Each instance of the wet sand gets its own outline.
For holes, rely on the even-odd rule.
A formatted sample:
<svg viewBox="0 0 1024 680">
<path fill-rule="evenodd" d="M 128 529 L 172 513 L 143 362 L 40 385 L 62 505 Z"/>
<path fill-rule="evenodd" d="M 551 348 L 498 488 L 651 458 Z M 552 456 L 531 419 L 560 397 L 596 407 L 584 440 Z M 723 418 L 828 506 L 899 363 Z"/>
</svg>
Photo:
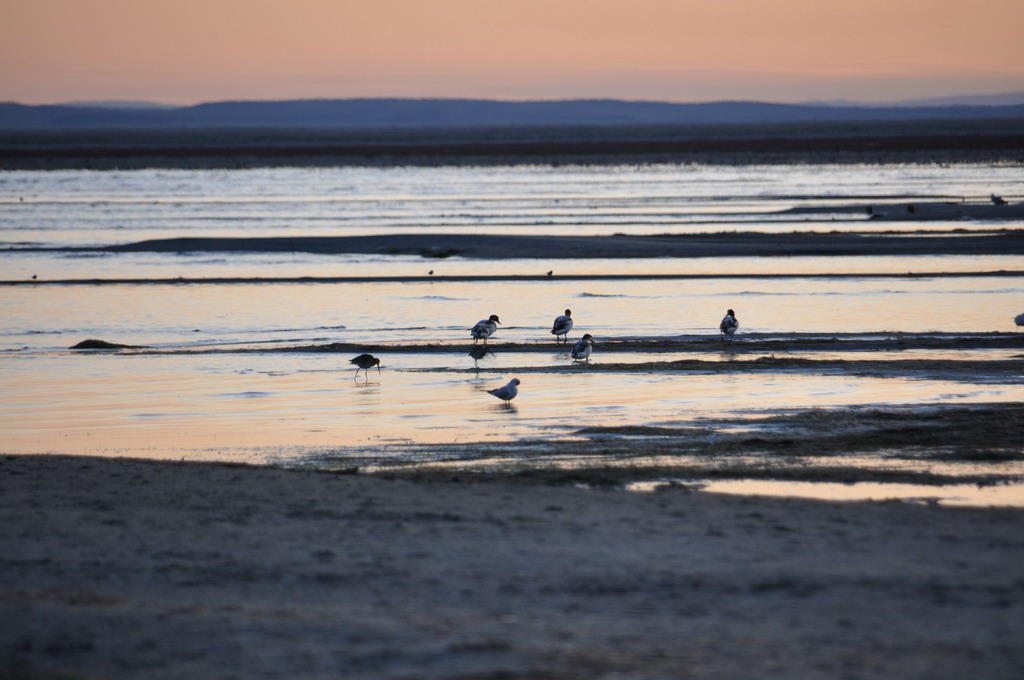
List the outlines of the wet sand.
<svg viewBox="0 0 1024 680">
<path fill-rule="evenodd" d="M 534 258 L 540 259 L 696 257 L 799 256 L 942 255 L 1024 254 L 1024 230 L 996 230 L 990 232 L 900 233 L 848 232 L 731 233 L 635 236 L 623 235 L 578 237 L 562 235 L 543 236 L 482 234 L 409 234 L 339 237 L 199 238 L 179 238 L 147 241 L 90 250 L 112 252 L 300 252 L 322 254 L 420 255 L 426 258 L 467 257 L 478 259 Z M 1024 205 L 1002 206 L 1008 219 L 1024 219 Z M 954 212 L 968 209 L 960 204 L 949 204 L 950 220 Z"/>
<path fill-rule="evenodd" d="M 6 456 L 0 459 L 0 608 L 0 676 L 15 678 L 656 678 L 1019 678 L 1024 672 L 1024 545 L 1021 510 L 952 508 L 894 503 L 833 503 L 710 495 L 676 488 L 649 494 L 501 481 L 417 481 L 239 466 L 46 456 Z"/>
<path fill-rule="evenodd" d="M 874 376 L 914 375 L 919 378 L 937 380 L 978 379 L 983 376 L 989 382 L 1017 383 L 1024 379 L 1024 333 L 877 333 L 833 334 L 832 335 L 743 333 L 728 341 L 707 335 L 666 338 L 600 338 L 600 361 L 551 365 L 504 366 L 502 373 L 575 373 L 581 371 L 622 373 L 705 372 L 725 374 L 772 373 L 783 371 Z M 309 345 L 277 344 L 192 348 L 157 348 L 124 344 L 93 338 L 80 341 L 67 349 L 83 352 L 170 355 L 316 353 L 355 355 L 365 352 L 380 354 L 437 354 L 464 357 L 467 351 L 463 341 L 435 343 L 403 342 L 375 343 L 334 343 Z M 489 342 L 490 349 L 505 354 L 551 353 L 553 342 Z M 621 355 L 633 353 L 682 355 L 686 358 L 624 362 Z M 958 352 L 962 355 L 951 358 L 921 357 L 907 351 Z M 480 366 L 459 368 L 431 369 L 460 373 L 480 373 Z M 1004 351 L 1000 357 L 965 353 L 982 351 Z"/>
<path fill-rule="evenodd" d="M 562 441 L 530 440 L 480 445 L 435 445 L 418 447 L 419 461 L 380 455 L 363 459 L 349 455 L 334 458 L 319 456 L 316 465 L 336 471 L 359 472 L 421 480 L 445 480 L 456 474 L 463 479 L 484 479 L 625 489 L 632 485 L 681 485 L 695 490 L 717 480 L 851 484 L 871 483 L 916 485 L 921 499 L 940 503 L 946 488 L 973 484 L 977 489 L 999 487 L 1019 489 L 1024 479 L 1024 450 L 1017 442 L 1024 441 L 1024 410 L 1019 403 L 976 404 L 906 405 L 864 408 L 784 410 L 756 417 L 707 418 L 676 425 L 587 426 Z"/>
</svg>

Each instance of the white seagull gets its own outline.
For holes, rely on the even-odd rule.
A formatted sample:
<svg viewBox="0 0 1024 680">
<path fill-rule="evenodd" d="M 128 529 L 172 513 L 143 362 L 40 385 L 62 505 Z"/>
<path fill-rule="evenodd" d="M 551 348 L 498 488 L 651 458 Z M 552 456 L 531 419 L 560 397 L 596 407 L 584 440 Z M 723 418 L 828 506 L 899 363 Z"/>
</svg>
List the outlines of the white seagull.
<svg viewBox="0 0 1024 680">
<path fill-rule="evenodd" d="M 488 390 L 488 393 L 503 401 L 507 404 L 518 395 L 518 386 L 520 382 L 519 378 L 514 378 L 505 385 L 505 386 L 491 390 Z"/>
<path fill-rule="evenodd" d="M 571 352 L 572 359 L 575 361 L 586 360 L 589 364 L 589 358 L 592 352 L 594 343 L 590 334 L 584 334 L 582 338 L 576 342 Z"/>
<path fill-rule="evenodd" d="M 489 318 L 478 322 L 470 329 L 471 335 L 474 340 L 474 344 L 481 339 L 485 342 L 496 330 L 496 325 L 501 323 L 497 315 L 492 314 Z"/>
<path fill-rule="evenodd" d="M 720 323 L 720 330 L 723 340 L 727 337 L 732 337 L 736 332 L 739 326 L 738 320 L 736 318 L 735 313 L 732 309 L 728 309 L 726 315 Z"/>
<path fill-rule="evenodd" d="M 552 329 L 550 332 L 556 336 L 556 341 L 558 340 L 558 336 L 562 336 L 562 343 L 567 340 L 567 333 L 573 328 L 573 322 L 570 309 L 566 309 L 563 315 L 557 317 L 554 321 Z"/>
</svg>

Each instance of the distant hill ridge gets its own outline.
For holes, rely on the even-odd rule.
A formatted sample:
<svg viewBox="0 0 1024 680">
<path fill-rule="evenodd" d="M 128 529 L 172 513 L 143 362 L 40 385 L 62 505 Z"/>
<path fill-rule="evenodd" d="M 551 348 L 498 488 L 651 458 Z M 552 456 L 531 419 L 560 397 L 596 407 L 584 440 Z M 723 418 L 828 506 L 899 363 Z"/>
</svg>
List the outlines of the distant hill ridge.
<svg viewBox="0 0 1024 680">
<path fill-rule="evenodd" d="M 979 120 L 1024 118 L 1024 104 L 1000 105 L 979 105 L 879 106 L 820 104 L 787 104 L 735 101 L 700 103 L 676 103 L 620 100 L 506 101 L 463 99 L 346 99 L 338 100 L 230 101 L 175 108 L 104 107 L 93 104 L 32 106 L 13 103 L 0 103 L 0 130 L 131 128 L 158 129 L 187 128 L 274 128 L 365 129 L 503 127 L 581 125 L 591 126 L 741 124 L 804 122 L 860 122 L 934 120 Z"/>
</svg>

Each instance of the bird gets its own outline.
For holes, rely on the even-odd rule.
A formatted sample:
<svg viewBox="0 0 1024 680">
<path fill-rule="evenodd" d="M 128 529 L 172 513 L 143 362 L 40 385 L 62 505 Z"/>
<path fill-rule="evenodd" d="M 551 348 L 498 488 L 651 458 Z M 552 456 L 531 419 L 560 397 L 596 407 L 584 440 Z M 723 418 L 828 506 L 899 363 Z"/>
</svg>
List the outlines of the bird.
<svg viewBox="0 0 1024 680">
<path fill-rule="evenodd" d="M 571 309 L 566 309 L 563 315 L 557 317 L 554 321 L 552 329 L 550 332 L 556 336 L 556 341 L 558 340 L 558 336 L 562 336 L 562 343 L 567 340 L 567 334 L 572 328 L 574 323 L 571 317 Z"/>
<path fill-rule="evenodd" d="M 571 356 L 574 361 L 586 360 L 589 364 L 589 358 L 593 348 L 594 343 L 591 334 L 584 334 L 582 338 L 576 342 L 571 352 Z"/>
<path fill-rule="evenodd" d="M 470 329 L 471 335 L 474 340 L 474 344 L 481 339 L 485 342 L 496 330 L 496 325 L 501 323 L 497 315 L 492 314 L 488 319 L 479 321 Z"/>
<path fill-rule="evenodd" d="M 1018 329 L 1022 326 L 1024 326 L 1024 313 L 1021 314 L 1016 316 L 1014 320 L 1015 323 Z"/>
<path fill-rule="evenodd" d="M 505 385 L 505 386 L 491 390 L 488 390 L 488 393 L 503 401 L 507 404 L 518 395 L 518 385 L 520 385 L 520 381 L 518 378 L 514 378 Z"/>
<path fill-rule="evenodd" d="M 726 315 L 720 323 L 720 331 L 722 339 L 724 340 L 728 337 L 732 337 L 739 327 L 739 323 L 732 309 L 728 309 Z"/>
<path fill-rule="evenodd" d="M 380 372 L 380 359 L 365 353 L 357 356 L 348 362 L 357 366 L 355 377 L 357 377 L 360 369 L 367 371 L 369 367 L 376 366 L 379 374 Z"/>
<path fill-rule="evenodd" d="M 495 355 L 488 349 L 486 345 L 475 345 L 470 348 L 469 354 L 474 360 L 475 367 L 477 367 L 477 362 L 487 354 Z"/>
<path fill-rule="evenodd" d="M 994 194 L 990 194 L 990 201 L 995 205 L 1007 205 L 1007 201 L 1000 196 Z"/>
</svg>

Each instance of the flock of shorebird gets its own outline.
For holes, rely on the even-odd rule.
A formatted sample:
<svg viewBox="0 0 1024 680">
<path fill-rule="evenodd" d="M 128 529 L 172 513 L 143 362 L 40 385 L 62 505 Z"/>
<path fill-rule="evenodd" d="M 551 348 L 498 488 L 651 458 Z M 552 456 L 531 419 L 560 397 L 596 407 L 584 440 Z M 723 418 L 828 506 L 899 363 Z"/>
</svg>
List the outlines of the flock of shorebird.
<svg viewBox="0 0 1024 680">
<path fill-rule="evenodd" d="M 492 354 L 487 346 L 487 340 L 497 331 L 497 326 L 501 323 L 498 315 L 492 314 L 486 319 L 478 321 L 469 331 L 474 342 L 468 354 L 474 359 L 474 365 L 488 353 Z M 555 318 L 550 333 L 555 336 L 556 342 L 567 343 L 567 336 L 574 324 L 571 309 L 565 309 L 563 314 Z M 569 354 L 574 362 L 589 362 L 595 343 L 591 334 L 585 333 L 573 346 Z M 518 395 L 518 386 L 522 383 L 518 378 L 514 378 L 502 387 L 490 390 L 488 393 L 508 404 Z M 729 309 L 719 325 L 722 340 L 731 339 L 739 327 L 739 323 L 733 310 Z M 380 359 L 364 352 L 348 362 L 357 366 L 355 378 L 362 369 L 365 375 L 370 368 L 376 367 L 380 374 Z"/>
<path fill-rule="evenodd" d="M 497 326 L 501 323 L 498 315 L 492 314 L 486 319 L 480 320 L 469 331 L 474 342 L 468 354 L 474 359 L 474 365 L 488 354 L 494 355 L 487 346 L 486 341 L 497 331 Z M 550 333 L 555 336 L 555 341 L 563 344 L 567 342 L 567 336 L 573 327 L 574 323 L 570 309 L 566 309 L 563 314 L 556 317 Z M 587 332 L 573 346 L 569 354 L 575 363 L 584 361 L 588 363 L 595 344 L 592 336 Z M 730 340 L 739 329 L 739 322 L 733 309 L 728 309 L 719 326 L 720 334 L 723 341 Z M 518 386 L 522 383 L 518 378 L 514 378 L 504 386 L 487 392 L 508 404 L 518 395 Z M 364 352 L 348 362 L 357 366 L 355 375 L 357 378 L 360 370 L 365 372 L 375 366 L 380 374 L 380 359 Z M 1024 326 L 1024 312 L 1013 319 L 1017 327 Z"/>
</svg>

